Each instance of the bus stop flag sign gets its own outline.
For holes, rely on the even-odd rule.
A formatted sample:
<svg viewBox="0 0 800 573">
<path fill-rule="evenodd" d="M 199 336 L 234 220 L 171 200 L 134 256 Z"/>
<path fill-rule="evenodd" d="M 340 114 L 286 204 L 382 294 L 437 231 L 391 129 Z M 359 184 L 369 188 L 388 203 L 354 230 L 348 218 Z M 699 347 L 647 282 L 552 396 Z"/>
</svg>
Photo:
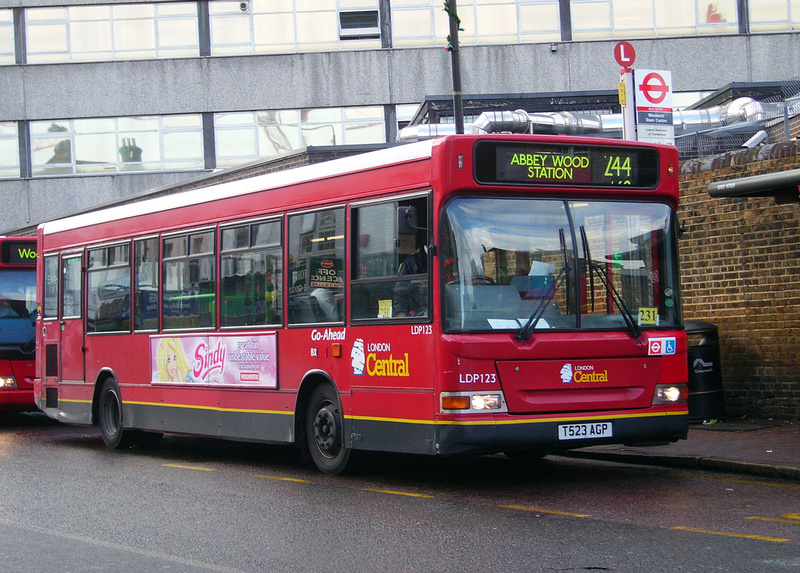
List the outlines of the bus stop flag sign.
<svg viewBox="0 0 800 573">
<path fill-rule="evenodd" d="M 674 137 L 671 72 L 667 71 L 645 70 L 635 70 L 634 75 L 636 110 L 636 117 L 638 140 L 647 142 L 674 145 Z"/>
</svg>

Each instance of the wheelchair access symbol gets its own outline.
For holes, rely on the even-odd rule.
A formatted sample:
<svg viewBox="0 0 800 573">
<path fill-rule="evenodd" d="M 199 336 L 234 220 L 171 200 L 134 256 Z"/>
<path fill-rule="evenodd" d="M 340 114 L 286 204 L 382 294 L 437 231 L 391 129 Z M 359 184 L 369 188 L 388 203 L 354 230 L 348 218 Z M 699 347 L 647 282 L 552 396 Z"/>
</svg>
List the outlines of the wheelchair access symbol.
<svg viewBox="0 0 800 573">
<path fill-rule="evenodd" d="M 676 339 L 672 336 L 667 338 L 655 338 L 649 340 L 648 350 L 648 354 L 652 356 L 655 355 L 672 355 L 676 354 Z"/>
</svg>

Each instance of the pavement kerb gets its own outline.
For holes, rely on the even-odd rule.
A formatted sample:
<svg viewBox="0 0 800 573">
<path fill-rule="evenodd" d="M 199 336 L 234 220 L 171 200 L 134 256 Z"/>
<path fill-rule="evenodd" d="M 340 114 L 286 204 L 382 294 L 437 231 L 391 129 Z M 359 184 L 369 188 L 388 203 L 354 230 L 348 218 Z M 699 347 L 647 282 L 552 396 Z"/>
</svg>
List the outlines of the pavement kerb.
<svg viewBox="0 0 800 573">
<path fill-rule="evenodd" d="M 657 454 L 653 455 L 633 453 L 624 453 L 594 450 L 590 451 L 572 450 L 557 454 L 567 457 L 596 460 L 684 469 L 695 469 L 783 479 L 800 481 L 800 469 L 795 467 L 761 464 L 709 457 L 680 455 L 665 456 Z"/>
</svg>

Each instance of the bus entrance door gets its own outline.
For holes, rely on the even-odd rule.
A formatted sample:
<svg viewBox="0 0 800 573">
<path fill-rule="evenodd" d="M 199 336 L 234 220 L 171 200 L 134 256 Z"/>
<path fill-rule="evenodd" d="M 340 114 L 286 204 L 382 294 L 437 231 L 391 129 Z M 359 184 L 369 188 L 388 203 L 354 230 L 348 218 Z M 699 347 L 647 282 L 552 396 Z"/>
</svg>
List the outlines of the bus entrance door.
<svg viewBox="0 0 800 573">
<path fill-rule="evenodd" d="M 84 329 L 83 325 L 82 268 L 82 254 L 62 256 L 61 271 L 61 316 L 59 332 L 59 368 L 58 377 L 60 382 L 85 382 L 84 362 L 85 354 Z"/>
</svg>

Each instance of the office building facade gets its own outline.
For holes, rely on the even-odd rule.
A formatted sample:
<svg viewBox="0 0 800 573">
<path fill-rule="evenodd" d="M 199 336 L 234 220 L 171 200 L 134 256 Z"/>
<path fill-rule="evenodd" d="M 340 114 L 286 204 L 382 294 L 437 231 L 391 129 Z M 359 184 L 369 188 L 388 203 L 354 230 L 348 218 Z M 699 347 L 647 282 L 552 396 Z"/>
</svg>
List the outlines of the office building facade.
<svg viewBox="0 0 800 573">
<path fill-rule="evenodd" d="M 137 2 L 80 0 L 17 0 L 0 3 L 0 194 L 7 208 L 0 232 L 6 232 L 185 181 L 211 171 L 255 161 L 310 146 L 382 144 L 395 141 L 399 128 L 411 118 L 425 96 L 452 93 L 452 54 L 447 51 L 450 16 L 458 17 L 462 89 L 465 94 L 543 94 L 616 89 L 620 71 L 612 52 L 617 41 L 626 40 L 637 49 L 636 68 L 671 70 L 677 103 L 687 105 L 725 84 L 800 79 L 800 0 L 459 0 L 455 14 L 447 14 L 442 0 L 286 0 Z"/>
</svg>

